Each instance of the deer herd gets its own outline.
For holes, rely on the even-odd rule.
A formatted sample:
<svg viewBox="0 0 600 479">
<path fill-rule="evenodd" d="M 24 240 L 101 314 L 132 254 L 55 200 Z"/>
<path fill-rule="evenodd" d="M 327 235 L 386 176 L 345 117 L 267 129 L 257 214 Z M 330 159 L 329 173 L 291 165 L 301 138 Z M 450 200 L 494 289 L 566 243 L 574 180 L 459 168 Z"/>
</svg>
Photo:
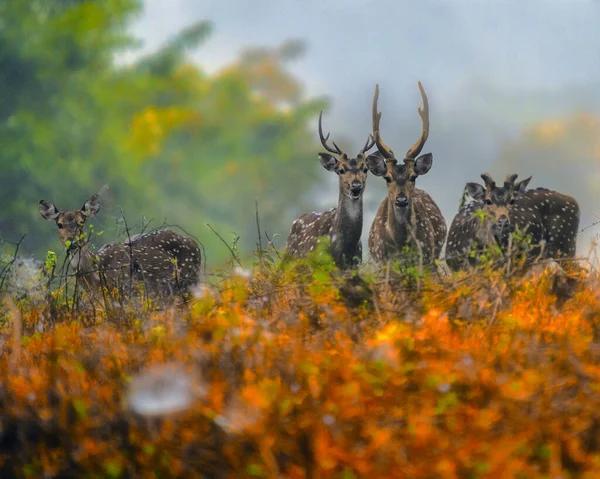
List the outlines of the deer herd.
<svg viewBox="0 0 600 479">
<path fill-rule="evenodd" d="M 481 174 L 484 184 L 467 183 L 465 189 L 471 201 L 460 208 L 451 224 L 449 232 L 439 207 L 428 193 L 415 187 L 417 178 L 429 172 L 433 163 L 433 154 L 420 154 L 429 136 L 429 102 L 420 81 L 418 85 L 424 106 L 418 109 L 422 124 L 422 132 L 415 144 L 409 148 L 400 164 L 392 149 L 383 142 L 380 129 L 381 114 L 378 110 L 379 86 L 375 88 L 372 109 L 372 132 L 366 144 L 355 159 L 351 159 L 333 142 L 333 148 L 326 144 L 330 134 L 323 136 L 320 115 L 319 120 L 319 132 L 322 146 L 336 157 L 324 152 L 319 154 L 322 165 L 339 176 L 339 206 L 325 213 L 311 213 L 300 216 L 293 224 L 287 243 L 287 250 L 293 257 L 302 257 L 314 250 L 322 237 L 329 237 L 330 250 L 337 265 L 342 268 L 358 264 L 362 259 L 361 233 L 362 229 L 363 196 L 368 172 L 385 179 L 387 186 L 387 196 L 382 202 L 373 221 L 368 239 L 369 252 L 374 261 L 381 266 L 405 258 L 412 252 L 422 266 L 432 265 L 439 259 L 448 235 L 445 253 L 446 264 L 454 271 L 477 265 L 484 254 L 491 249 L 499 249 L 504 258 L 521 249 L 527 265 L 538 259 L 574 258 L 579 219 L 579 206 L 574 198 L 545 188 L 526 189 L 532 177 L 516 182 L 517 174 L 509 174 L 499 187 L 488 173 Z M 515 232 L 520 232 L 523 241 L 514 245 L 512 241 Z M 366 156 L 369 149 L 377 146 L 377 151 Z"/>
<path fill-rule="evenodd" d="M 375 88 L 372 106 L 372 129 L 363 148 L 352 158 L 322 131 L 322 111 L 318 123 L 319 139 L 326 152 L 319 153 L 320 162 L 325 169 L 338 175 L 339 195 L 337 207 L 322 213 L 315 212 L 302 215 L 294 221 L 286 243 L 288 257 L 301 258 L 314 251 L 323 237 L 328 239 L 329 251 L 339 269 L 354 268 L 362 262 L 363 199 L 368 173 L 383 178 L 387 185 L 387 195 L 379 206 L 368 236 L 369 254 L 379 266 L 405 259 L 412 253 L 421 267 L 437 264 L 446 242 L 445 261 L 453 271 L 474 267 L 489 248 L 499 250 L 504 258 L 523 247 L 521 243 L 513 244 L 514 233 L 519 232 L 527 241 L 523 251 L 526 264 L 541 259 L 574 258 L 579 221 L 579 206 L 574 198 L 545 188 L 527 189 L 531 177 L 517 182 L 517 174 L 509 174 L 500 186 L 487 174 L 482 174 L 483 184 L 467 183 L 464 191 L 471 201 L 461 207 L 451 223 L 449 231 L 439 207 L 427 192 L 416 187 L 418 177 L 427 174 L 433 165 L 433 154 L 421 152 L 429 136 L 429 104 L 423 85 L 418 82 L 423 105 L 418 111 L 422 124 L 421 135 L 401 159 L 383 141 L 380 129 L 381 114 L 378 110 L 379 86 Z M 79 210 L 59 211 L 55 205 L 44 200 L 39 202 L 39 211 L 44 219 L 55 222 L 75 274 L 89 292 L 108 290 L 128 294 L 123 286 L 130 285 L 129 293 L 142 287 L 149 295 L 168 297 L 183 295 L 199 282 L 202 259 L 199 245 L 190 237 L 168 230 L 134 236 L 121 243 L 108 244 L 95 253 L 90 250 L 84 228 L 85 222 L 100 210 L 99 195 L 92 195 Z M 368 154 L 375 145 L 377 151 Z"/>
</svg>

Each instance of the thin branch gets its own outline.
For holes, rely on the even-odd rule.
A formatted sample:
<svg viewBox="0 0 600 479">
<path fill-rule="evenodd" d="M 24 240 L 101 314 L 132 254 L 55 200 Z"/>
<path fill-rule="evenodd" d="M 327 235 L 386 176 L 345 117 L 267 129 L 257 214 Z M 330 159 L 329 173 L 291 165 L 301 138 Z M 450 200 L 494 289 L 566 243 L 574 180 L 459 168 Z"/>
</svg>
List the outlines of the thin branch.
<svg viewBox="0 0 600 479">
<path fill-rule="evenodd" d="M 280 261 L 282 261 L 282 258 L 279 252 L 274 244 L 274 238 L 270 238 L 266 230 L 265 230 L 264 234 L 270 246 L 273 250 L 277 256 Z"/>
<path fill-rule="evenodd" d="M 599 224 L 600 224 L 600 218 L 597 214 L 593 213 L 593 217 L 594 215 L 597 219 L 598 217 L 598 221 L 596 221 L 590 225 L 580 230 L 580 232 L 585 232 L 586 230 L 591 228 Z"/>
<path fill-rule="evenodd" d="M 261 272 L 263 269 L 263 256 L 262 237 L 261 233 L 259 213 L 258 206 L 258 200 L 259 199 L 255 198 L 255 210 L 256 222 L 258 237 L 258 253 L 259 265 Z"/>
<path fill-rule="evenodd" d="M 2 270 L 0 273 L 1 280 L 0 283 L 0 292 L 3 287 L 11 269 L 16 261 L 18 253 L 20 246 L 26 235 L 24 234 L 15 245 L 15 250 L 12 258 Z"/>
<path fill-rule="evenodd" d="M 133 290 L 133 286 L 134 266 L 134 260 L 133 245 L 131 241 L 131 238 L 127 221 L 125 217 L 123 209 L 119 208 L 121 215 L 125 228 L 127 235 L 127 244 L 129 248 L 130 255 L 130 259 L 129 264 L 130 268 L 129 283 L 130 283 L 129 290 L 130 294 Z"/>
<path fill-rule="evenodd" d="M 229 251 L 232 259 L 233 259 L 237 262 L 240 267 L 242 267 L 241 261 L 240 260 L 238 256 L 235 252 L 234 250 L 222 237 L 210 224 L 206 223 L 206 225 L 219 239 L 227 248 Z"/>
</svg>

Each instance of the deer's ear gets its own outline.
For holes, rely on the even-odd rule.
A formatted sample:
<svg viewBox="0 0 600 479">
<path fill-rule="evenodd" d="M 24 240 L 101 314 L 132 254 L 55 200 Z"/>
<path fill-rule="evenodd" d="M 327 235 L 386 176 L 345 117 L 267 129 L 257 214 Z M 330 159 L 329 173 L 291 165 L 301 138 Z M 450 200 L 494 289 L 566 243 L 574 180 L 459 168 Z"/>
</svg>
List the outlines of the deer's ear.
<svg viewBox="0 0 600 479">
<path fill-rule="evenodd" d="M 481 185 L 477 183 L 471 182 L 470 182 L 466 184 L 466 188 L 467 192 L 473 199 L 478 200 L 483 200 L 485 193 L 485 188 Z"/>
<path fill-rule="evenodd" d="M 387 171 L 386 164 L 385 160 L 379 151 L 369 155 L 366 160 L 368 167 L 372 174 L 376 176 L 384 176 Z"/>
<path fill-rule="evenodd" d="M 88 198 L 80 210 L 83 215 L 89 218 L 95 216 L 98 212 L 100 208 L 99 196 L 96 194 Z"/>
<path fill-rule="evenodd" d="M 515 192 L 521 193 L 525 193 L 527 187 L 532 178 L 532 176 L 528 177 L 515 184 L 514 189 Z"/>
<path fill-rule="evenodd" d="M 432 165 L 433 160 L 433 156 L 431 153 L 427 153 L 418 157 L 415 161 L 414 165 L 414 169 L 415 173 L 419 176 L 426 174 L 430 169 Z"/>
<path fill-rule="evenodd" d="M 49 221 L 55 221 L 58 216 L 59 216 L 59 212 L 57 208 L 51 203 L 42 199 L 39 203 L 39 212 L 43 218 Z"/>
<path fill-rule="evenodd" d="M 334 171 L 338 163 L 338 159 L 331 155 L 327 153 L 319 153 L 318 155 L 321 163 L 323 167 L 329 171 Z"/>
</svg>

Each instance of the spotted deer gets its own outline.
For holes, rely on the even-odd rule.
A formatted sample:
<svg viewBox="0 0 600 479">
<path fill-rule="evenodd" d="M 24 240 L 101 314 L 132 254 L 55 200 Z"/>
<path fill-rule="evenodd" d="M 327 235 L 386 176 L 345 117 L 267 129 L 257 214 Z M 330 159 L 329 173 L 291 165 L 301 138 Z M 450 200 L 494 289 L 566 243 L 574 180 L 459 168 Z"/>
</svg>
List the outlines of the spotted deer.
<svg viewBox="0 0 600 479">
<path fill-rule="evenodd" d="M 542 243 L 535 253 L 542 258 L 547 259 L 574 258 L 576 254 L 576 245 L 580 219 L 580 211 L 578 203 L 573 197 L 545 188 L 535 188 L 528 190 L 523 190 L 521 194 L 516 197 L 513 209 L 513 217 L 518 224 L 526 223 L 531 216 L 535 216 L 542 225 Z"/>
<path fill-rule="evenodd" d="M 530 244 L 525 258 L 528 263 L 541 259 L 574 258 L 576 250 L 576 242 L 579 225 L 579 206 L 574 198 L 545 188 L 527 189 L 531 176 L 515 184 L 517 174 L 508 175 L 502 187 L 497 187 L 490 175 L 486 173 L 481 175 L 484 180 L 485 187 L 475 183 L 467 183 L 466 190 L 475 201 L 462 207 L 454 219 L 450 229 L 446 251 L 446 261 L 451 269 L 456 270 L 475 264 L 480 253 L 491 245 L 498 245 L 502 251 L 506 252 L 509 235 L 516 229 L 530 236 Z M 471 251 L 475 252 L 469 257 Z M 477 214 L 480 209 L 482 214 Z M 519 245 L 515 245 L 518 251 Z"/>
<path fill-rule="evenodd" d="M 489 253 L 491 249 L 497 246 L 501 252 L 505 253 L 509 244 L 510 235 L 518 228 L 530 235 L 534 245 L 539 243 L 542 238 L 543 225 L 540 218 L 532 212 L 525 211 L 521 212 L 519 207 L 515 208 L 515 203 L 525 190 L 531 177 L 515 183 L 518 174 L 508 174 L 502 186 L 497 186 L 490 174 L 484 173 L 480 176 L 484 181 L 484 186 L 478 183 L 470 182 L 466 184 L 465 189 L 466 194 L 471 197 L 472 201 L 462 206 L 452 222 L 449 230 L 445 255 L 448 266 L 454 271 L 477 265 L 483 254 Z"/>
<path fill-rule="evenodd" d="M 330 241 L 330 252 L 337 266 L 344 269 L 354 266 L 362 261 L 362 245 L 360 240 L 362 232 L 363 220 L 363 194 L 365 190 L 368 170 L 367 165 L 366 152 L 375 144 L 370 135 L 363 147 L 355 158 L 351 158 L 332 141 L 333 147 L 327 143 L 330 133 L 324 137 L 322 127 L 322 110 L 319 116 L 319 134 L 322 146 L 330 153 L 319 153 L 319 158 L 322 166 L 328 171 L 336 173 L 339 179 L 339 195 L 337 207 L 323 213 L 315 212 L 302 215 L 295 220 L 288 237 L 286 250 L 292 257 L 299 258 L 304 257 L 316 248 L 320 237 L 328 237 Z"/>
<path fill-rule="evenodd" d="M 163 230 L 165 229 L 135 235 L 125 240 L 123 244 L 129 247 L 134 247 L 138 249 L 146 249 L 151 251 L 158 250 L 165 252 L 176 266 L 176 270 L 177 284 L 180 289 L 187 291 L 198 284 L 201 267 L 201 254 L 200 249 L 195 240 L 188 236 L 183 235 L 170 230 Z"/>
<path fill-rule="evenodd" d="M 379 85 L 376 85 L 372 108 L 373 135 L 379 154 L 370 155 L 367 161 L 369 169 L 373 174 L 384 178 L 387 184 L 387 197 L 382 201 L 372 225 L 368 242 L 371 255 L 378 264 L 401 258 L 406 247 L 415 248 L 422 264 L 430 264 L 438 258 L 444 243 L 447 229 L 445 221 L 439 208 L 432 198 L 424 191 L 415 187 L 416 179 L 430 171 L 434 156 L 430 153 L 419 156 L 429 134 L 429 110 L 428 99 L 420 81 L 418 85 L 424 106 L 418 109 L 422 122 L 422 133 L 416 143 L 407 151 L 402 164 L 398 166 L 398 161 L 390 147 L 383 142 L 380 130 L 381 114 L 378 110 Z"/>
<path fill-rule="evenodd" d="M 192 286 L 198 282 L 201 263 L 200 249 L 196 243 L 188 237 L 166 230 L 134 237 L 125 243 L 117 243 L 105 245 L 95 254 L 90 249 L 84 229 L 86 221 L 96 215 L 100 208 L 99 195 L 91 195 L 79 210 L 59 211 L 55 205 L 45 200 L 39 201 L 39 210 L 42 217 L 49 221 L 54 221 L 58 228 L 61 240 L 67 249 L 71 267 L 88 292 L 95 294 L 102 288 L 106 288 L 111 294 L 116 291 L 123 295 L 136 293 L 127 289 L 131 285 L 136 291 L 142 286 L 152 297 L 166 297 L 184 294 Z"/>
</svg>

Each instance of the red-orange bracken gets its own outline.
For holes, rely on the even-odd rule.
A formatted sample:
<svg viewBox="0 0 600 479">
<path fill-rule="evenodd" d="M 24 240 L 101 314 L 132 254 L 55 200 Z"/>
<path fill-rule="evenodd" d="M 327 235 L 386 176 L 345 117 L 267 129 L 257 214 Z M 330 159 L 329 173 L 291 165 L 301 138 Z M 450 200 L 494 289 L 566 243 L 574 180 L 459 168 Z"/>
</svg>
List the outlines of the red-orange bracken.
<svg viewBox="0 0 600 479">
<path fill-rule="evenodd" d="M 600 473 L 600 307 L 596 275 L 585 271 L 577 273 L 578 287 L 565 299 L 553 295 L 554 273 L 546 271 L 518 279 L 494 274 L 422 282 L 420 291 L 401 292 L 372 282 L 363 305 L 351 305 L 333 280 L 267 288 L 265 276 L 231 277 L 220 290 L 193 302 L 189 309 L 150 314 L 142 311 L 126 325 L 109 316 L 87 327 L 75 315 L 40 333 L 29 333 L 40 317 L 40 310 L 23 310 L 24 337 L 15 345 L 11 329 L 3 332 L 0 371 L 0 477 L 178 477 L 397 478 L 598 477 Z"/>
</svg>

